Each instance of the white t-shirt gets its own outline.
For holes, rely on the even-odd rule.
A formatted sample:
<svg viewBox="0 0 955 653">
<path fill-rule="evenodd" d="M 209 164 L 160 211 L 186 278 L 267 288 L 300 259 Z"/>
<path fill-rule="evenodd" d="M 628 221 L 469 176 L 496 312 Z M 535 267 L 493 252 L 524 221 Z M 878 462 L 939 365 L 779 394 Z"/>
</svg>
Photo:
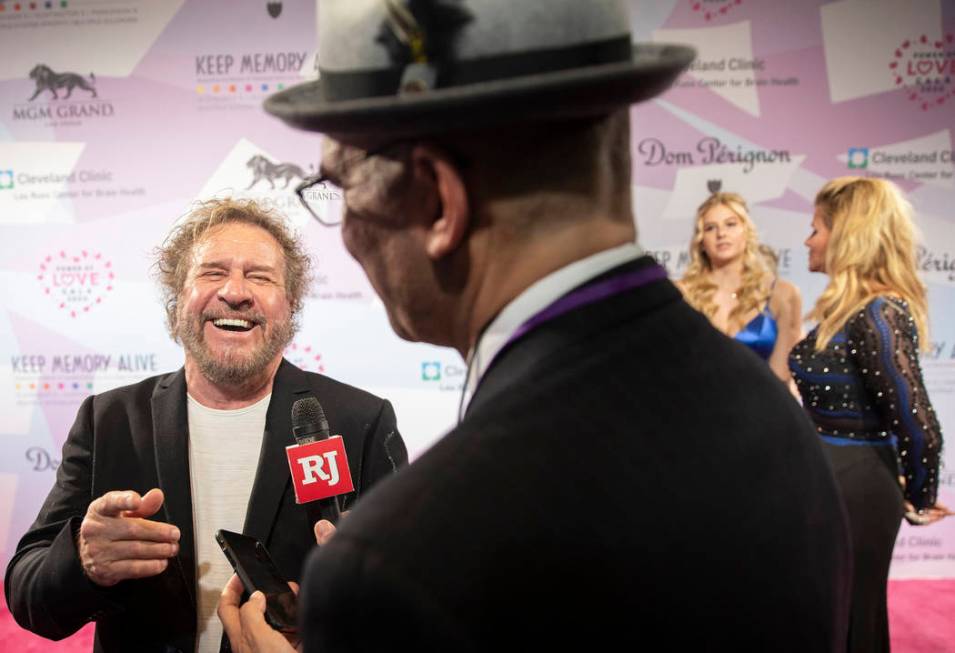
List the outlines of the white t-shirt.
<svg viewBox="0 0 955 653">
<path fill-rule="evenodd" d="M 215 531 L 219 529 L 242 532 L 262 444 L 268 406 L 271 398 L 270 394 L 254 404 L 237 410 L 222 410 L 205 407 L 188 395 L 189 460 L 196 556 L 197 588 L 197 653 L 218 653 L 223 628 L 216 614 L 218 599 L 233 570 L 214 537 Z"/>
</svg>

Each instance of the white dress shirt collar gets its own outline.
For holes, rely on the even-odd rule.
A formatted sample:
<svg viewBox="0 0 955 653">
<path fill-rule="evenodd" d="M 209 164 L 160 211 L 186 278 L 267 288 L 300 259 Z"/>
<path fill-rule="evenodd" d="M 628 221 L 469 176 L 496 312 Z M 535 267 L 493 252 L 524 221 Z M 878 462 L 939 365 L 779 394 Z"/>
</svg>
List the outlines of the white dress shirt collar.
<svg viewBox="0 0 955 653">
<path fill-rule="evenodd" d="M 637 243 L 627 243 L 592 255 L 569 264 L 538 280 L 505 306 L 484 331 L 468 355 L 468 371 L 459 412 L 459 422 L 483 376 L 495 357 L 521 325 L 571 290 L 617 266 L 638 258 L 645 253 Z"/>
</svg>

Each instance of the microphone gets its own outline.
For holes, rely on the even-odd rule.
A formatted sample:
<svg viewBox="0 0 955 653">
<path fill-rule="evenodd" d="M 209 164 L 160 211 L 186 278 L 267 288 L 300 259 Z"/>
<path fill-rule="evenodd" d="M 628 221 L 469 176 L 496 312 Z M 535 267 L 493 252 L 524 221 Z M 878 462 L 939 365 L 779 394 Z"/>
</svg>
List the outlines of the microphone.
<svg viewBox="0 0 955 653">
<path fill-rule="evenodd" d="M 312 396 L 297 399 L 293 404 L 291 412 L 293 435 L 299 445 L 307 444 L 320 439 L 326 439 L 330 436 L 328 423 L 323 409 L 318 399 Z"/>
<path fill-rule="evenodd" d="M 354 491 L 342 438 L 338 435 L 331 436 L 323 408 L 315 396 L 307 396 L 294 401 L 291 412 L 292 430 L 297 444 L 286 447 L 297 503 L 301 504 L 317 501 L 321 517 L 337 525 L 341 512 L 336 496 Z"/>
</svg>

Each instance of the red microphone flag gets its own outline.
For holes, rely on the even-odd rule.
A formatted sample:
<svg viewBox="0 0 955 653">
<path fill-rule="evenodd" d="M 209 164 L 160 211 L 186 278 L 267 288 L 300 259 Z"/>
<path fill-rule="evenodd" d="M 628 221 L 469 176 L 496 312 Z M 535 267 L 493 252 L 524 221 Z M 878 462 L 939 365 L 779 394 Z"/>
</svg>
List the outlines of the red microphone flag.
<svg viewBox="0 0 955 653">
<path fill-rule="evenodd" d="M 289 445 L 286 450 L 297 503 L 301 504 L 347 493 L 354 490 L 342 437 L 338 435 L 303 445 Z"/>
</svg>

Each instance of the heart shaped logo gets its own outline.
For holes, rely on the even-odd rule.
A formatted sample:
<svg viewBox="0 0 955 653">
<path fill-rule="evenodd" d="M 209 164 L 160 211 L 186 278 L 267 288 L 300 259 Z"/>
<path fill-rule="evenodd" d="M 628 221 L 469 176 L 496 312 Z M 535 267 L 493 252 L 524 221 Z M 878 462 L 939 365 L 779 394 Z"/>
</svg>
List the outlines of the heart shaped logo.
<svg viewBox="0 0 955 653">
<path fill-rule="evenodd" d="M 925 34 L 916 39 L 908 39 L 902 42 L 894 52 L 889 64 L 889 69 L 896 87 L 905 89 L 909 100 L 919 105 L 923 111 L 943 105 L 955 95 L 955 34 L 949 33 L 937 40 L 931 40 Z"/>
<path fill-rule="evenodd" d="M 110 261 L 104 258 L 101 253 L 82 250 L 77 254 L 70 254 L 62 250 L 56 254 L 46 256 L 40 264 L 37 278 L 42 285 L 44 294 L 53 298 L 59 309 L 67 313 L 73 318 L 90 311 L 92 307 L 100 303 L 113 290 L 115 275 Z"/>
<path fill-rule="evenodd" d="M 727 15 L 731 11 L 742 4 L 742 0 L 693 0 L 692 5 L 693 11 L 702 14 L 705 20 L 709 21 L 715 18 Z"/>
</svg>

